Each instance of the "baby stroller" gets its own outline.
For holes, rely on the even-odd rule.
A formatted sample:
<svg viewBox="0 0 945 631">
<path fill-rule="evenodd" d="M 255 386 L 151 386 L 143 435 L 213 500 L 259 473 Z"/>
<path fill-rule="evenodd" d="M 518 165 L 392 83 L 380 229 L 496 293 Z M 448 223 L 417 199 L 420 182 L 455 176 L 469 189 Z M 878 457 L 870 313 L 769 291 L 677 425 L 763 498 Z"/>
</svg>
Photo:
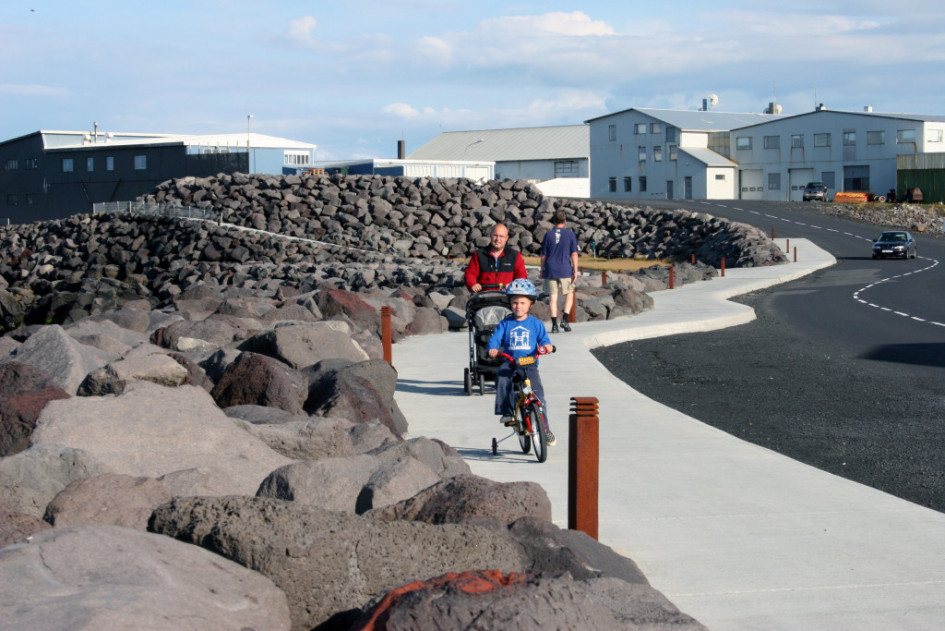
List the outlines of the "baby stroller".
<svg viewBox="0 0 945 631">
<path fill-rule="evenodd" d="M 466 319 L 469 331 L 469 367 L 464 369 L 464 388 L 467 395 L 472 395 L 473 385 L 477 386 L 480 395 L 484 394 L 484 384 L 486 380 L 494 381 L 497 370 L 505 360 L 501 356 L 493 359 L 488 356 L 488 342 L 498 323 L 512 312 L 508 307 L 508 298 L 503 291 L 483 291 L 470 296 L 466 306 Z"/>
</svg>

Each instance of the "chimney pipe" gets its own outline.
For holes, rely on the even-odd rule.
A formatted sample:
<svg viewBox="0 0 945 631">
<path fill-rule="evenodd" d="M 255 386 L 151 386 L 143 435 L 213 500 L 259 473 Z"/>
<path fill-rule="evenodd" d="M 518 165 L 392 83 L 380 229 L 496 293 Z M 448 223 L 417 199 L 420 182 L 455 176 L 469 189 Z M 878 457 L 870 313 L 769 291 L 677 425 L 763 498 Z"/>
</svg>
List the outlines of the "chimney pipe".
<svg viewBox="0 0 945 631">
<path fill-rule="evenodd" d="M 401 160 L 405 159 L 405 140 L 397 140 L 397 159 Z"/>
</svg>

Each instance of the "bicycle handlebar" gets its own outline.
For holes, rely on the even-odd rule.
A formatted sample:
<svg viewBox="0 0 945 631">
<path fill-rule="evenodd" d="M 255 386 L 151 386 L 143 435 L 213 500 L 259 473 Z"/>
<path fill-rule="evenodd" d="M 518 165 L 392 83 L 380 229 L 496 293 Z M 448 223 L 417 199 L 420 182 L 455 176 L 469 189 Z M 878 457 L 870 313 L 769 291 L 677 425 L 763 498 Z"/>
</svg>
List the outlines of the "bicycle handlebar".
<svg viewBox="0 0 945 631">
<path fill-rule="evenodd" d="M 552 345 L 552 350 L 547 352 L 543 346 L 539 346 L 537 352 L 533 355 L 527 355 L 520 359 L 528 358 L 532 358 L 536 359 L 540 356 L 556 352 L 556 347 Z M 518 363 L 518 361 L 510 355 L 503 352 L 499 352 L 497 356 L 502 357 L 513 363 Z"/>
</svg>

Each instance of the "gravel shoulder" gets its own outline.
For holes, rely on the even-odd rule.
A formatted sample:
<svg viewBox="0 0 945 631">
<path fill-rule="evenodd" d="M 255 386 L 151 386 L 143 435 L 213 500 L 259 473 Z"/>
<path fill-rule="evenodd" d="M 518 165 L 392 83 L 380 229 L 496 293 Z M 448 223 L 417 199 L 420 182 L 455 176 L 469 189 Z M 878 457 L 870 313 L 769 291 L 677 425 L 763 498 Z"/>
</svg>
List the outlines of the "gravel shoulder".
<svg viewBox="0 0 945 631">
<path fill-rule="evenodd" d="M 941 393 L 941 375 L 906 376 L 881 363 L 844 356 L 843 351 L 821 340 L 814 341 L 791 328 L 766 306 L 767 290 L 743 296 L 738 301 L 753 307 L 758 319 L 750 324 L 711 333 L 689 334 L 629 342 L 594 351 L 595 356 L 618 378 L 645 395 L 723 431 L 821 469 L 945 513 L 945 397 Z M 788 370 L 802 365 L 803 370 Z"/>
</svg>

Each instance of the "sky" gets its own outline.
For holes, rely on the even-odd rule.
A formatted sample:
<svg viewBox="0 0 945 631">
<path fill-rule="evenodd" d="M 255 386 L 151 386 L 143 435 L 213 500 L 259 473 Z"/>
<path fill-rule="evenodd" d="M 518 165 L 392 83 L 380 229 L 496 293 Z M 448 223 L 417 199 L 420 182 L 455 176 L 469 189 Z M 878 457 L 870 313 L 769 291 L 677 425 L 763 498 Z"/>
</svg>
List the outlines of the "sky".
<svg viewBox="0 0 945 631">
<path fill-rule="evenodd" d="M 913 0 L 908 3 L 846 0 L 771 2 L 766 0 L 525 2 L 426 0 L 293 0 L 161 1 L 3 0 L 0 17 L 0 141 L 44 130 L 98 131 L 196 134 L 261 133 L 317 144 L 316 161 L 396 157 L 397 141 L 404 140 L 408 155 L 441 132 L 573 124 L 632 107 L 698 110 L 709 95 L 718 95 L 717 112 L 761 112 L 771 101 L 780 104 L 785 115 L 809 112 L 820 102 L 828 109 L 945 115 L 945 13 L 940 0 Z"/>
</svg>

